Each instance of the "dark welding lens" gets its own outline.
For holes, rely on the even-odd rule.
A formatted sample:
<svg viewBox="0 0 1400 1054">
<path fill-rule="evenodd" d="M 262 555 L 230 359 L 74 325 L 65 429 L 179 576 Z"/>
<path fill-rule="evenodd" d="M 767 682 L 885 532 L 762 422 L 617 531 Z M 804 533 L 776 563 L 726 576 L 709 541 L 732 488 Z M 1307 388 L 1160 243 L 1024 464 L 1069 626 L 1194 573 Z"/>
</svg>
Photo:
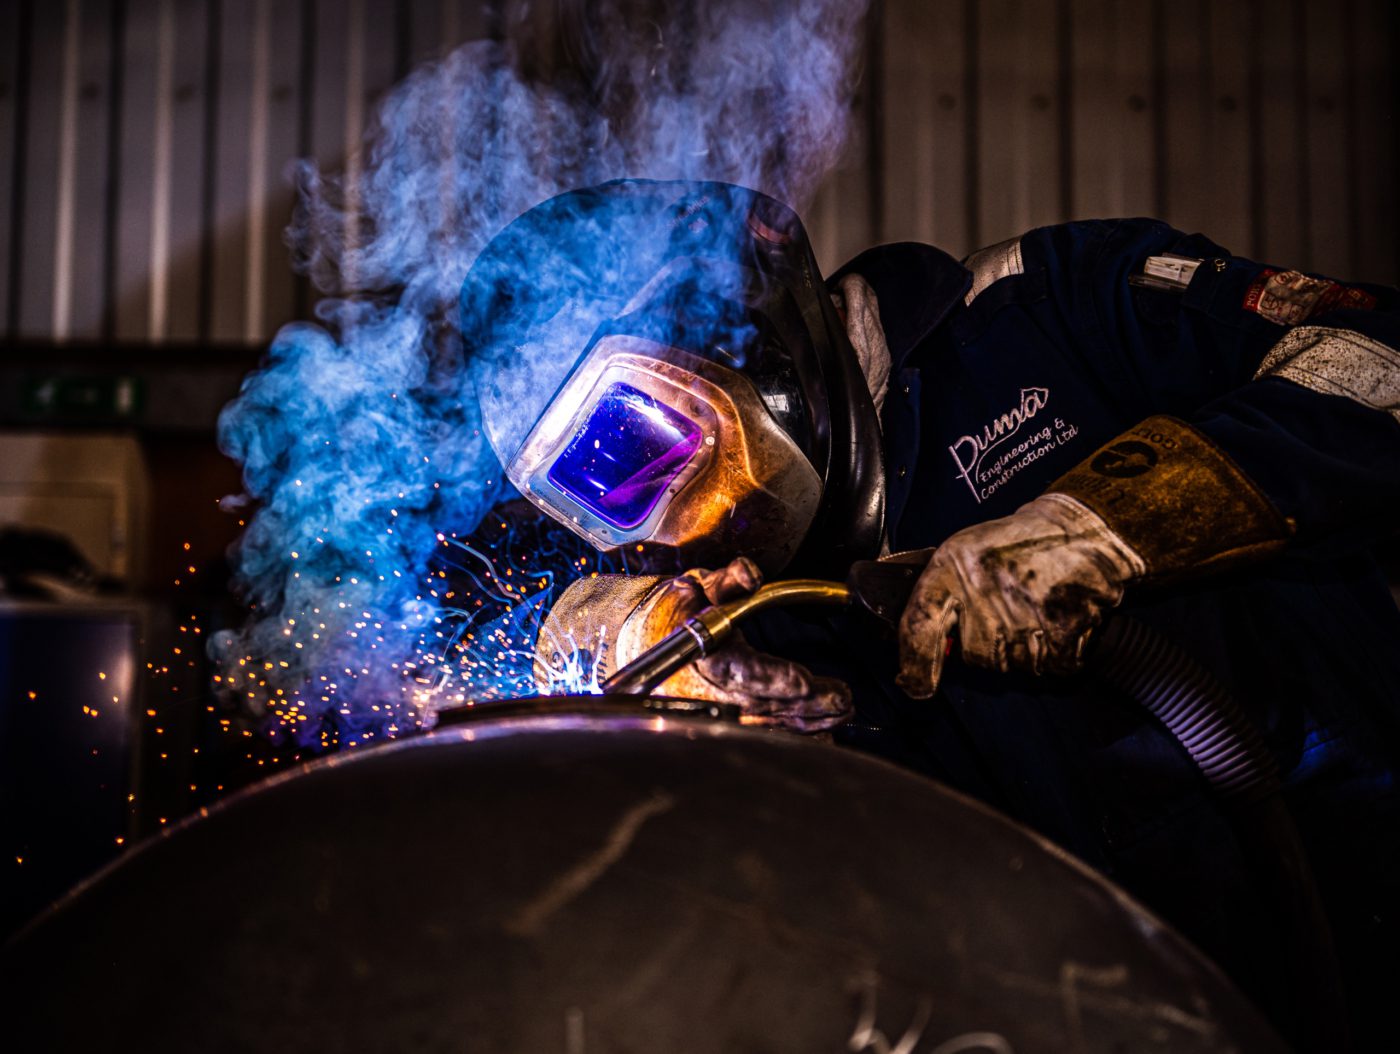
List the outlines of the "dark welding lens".
<svg viewBox="0 0 1400 1054">
<path fill-rule="evenodd" d="M 631 529 L 644 521 L 699 447 L 702 437 L 701 427 L 669 407 L 627 384 L 614 383 L 603 392 L 592 412 L 547 472 L 549 482 L 617 529 Z"/>
</svg>

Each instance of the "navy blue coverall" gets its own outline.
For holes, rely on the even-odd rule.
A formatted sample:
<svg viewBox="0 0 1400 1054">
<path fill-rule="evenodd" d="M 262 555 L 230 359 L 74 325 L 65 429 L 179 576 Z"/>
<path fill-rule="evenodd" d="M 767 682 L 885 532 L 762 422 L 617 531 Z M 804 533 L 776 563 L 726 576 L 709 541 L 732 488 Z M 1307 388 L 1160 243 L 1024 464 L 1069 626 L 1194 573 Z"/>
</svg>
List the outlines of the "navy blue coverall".
<svg viewBox="0 0 1400 1054">
<path fill-rule="evenodd" d="M 1000 248 L 976 275 L 938 249 L 906 243 L 869 250 L 842 270 L 862 274 L 875 289 L 893 364 L 882 418 L 888 478 L 888 538 L 894 551 L 934 546 L 962 527 L 1012 513 L 1105 443 L 1152 415 L 1172 414 L 1211 438 L 1297 527 L 1282 555 L 1169 586 L 1130 588 L 1122 609 L 1167 636 L 1218 677 L 1261 728 L 1284 776 L 1285 795 L 1328 908 L 1353 1004 L 1374 1007 L 1388 1003 L 1400 974 L 1394 919 L 1400 887 L 1400 804 L 1393 781 L 1400 758 L 1400 619 L 1376 553 L 1400 526 L 1400 421 L 1393 412 L 1400 376 L 1400 296 L 1391 288 L 1306 282 L 1300 305 L 1260 303 L 1275 271 L 1152 220 L 1075 223 L 1036 230 Z M 894 646 L 873 643 L 856 623 L 839 618 L 760 625 L 749 639 L 851 683 L 858 713 L 837 738 L 940 779 L 1028 824 L 1122 884 L 1257 991 L 1275 954 L 1226 816 L 1187 755 L 1146 712 L 1086 671 L 1069 678 L 1008 676 L 950 663 L 938 699 L 913 702 L 893 686 Z M 1330 363 L 1314 354 L 1286 378 L 1255 374 L 1280 340 L 1308 326 L 1368 336 L 1355 361 Z M 1128 280 L 1160 253 L 1202 260 L 1182 291 L 1134 286 Z"/>
</svg>

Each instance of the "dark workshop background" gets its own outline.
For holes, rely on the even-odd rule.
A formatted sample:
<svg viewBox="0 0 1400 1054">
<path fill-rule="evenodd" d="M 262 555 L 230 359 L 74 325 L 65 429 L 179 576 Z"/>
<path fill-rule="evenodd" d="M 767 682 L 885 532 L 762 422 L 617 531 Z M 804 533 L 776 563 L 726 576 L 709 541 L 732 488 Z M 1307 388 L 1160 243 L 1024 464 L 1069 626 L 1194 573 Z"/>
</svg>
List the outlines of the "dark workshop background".
<svg viewBox="0 0 1400 1054">
<path fill-rule="evenodd" d="M 1394 282 L 1397 274 L 1397 6 L 1390 0 L 1278 0 L 1210 4 L 1203 0 L 876 0 L 849 159 L 808 216 L 828 268 L 874 241 L 919 237 L 961 254 L 1035 226 L 1072 217 L 1153 214 L 1186 229 L 1206 230 L 1237 253 L 1355 278 Z M 261 346 L 282 322 L 307 313 L 306 289 L 291 275 L 280 235 L 291 204 L 284 168 L 296 156 L 338 165 L 380 93 L 418 62 L 462 41 L 493 35 L 534 37 L 551 32 L 548 6 L 507 0 L 167 0 L 7 2 L 0 6 L 0 328 L 10 340 Z"/>
<path fill-rule="evenodd" d="M 0 521 L 66 532 L 107 587 L 89 595 L 0 597 L 11 645 L 0 648 L 0 810 L 34 816 L 34 800 L 49 800 L 47 818 L 4 830 L 0 862 L 8 875 L 39 874 L 22 892 L 31 898 L 223 792 L 238 779 L 218 766 L 230 717 L 209 702 L 202 640 L 229 615 L 223 555 L 239 524 L 215 502 L 239 488 L 238 473 L 214 448 L 214 418 L 281 323 L 310 315 L 312 290 L 291 272 L 281 234 L 292 207 L 287 162 L 305 156 L 339 169 L 379 96 L 418 62 L 472 38 L 515 38 L 543 77 L 564 61 L 557 4 L 504 0 L 0 0 Z M 1392 284 L 1400 277 L 1396 101 L 1400 91 L 1400 7 L 1391 0 L 876 0 L 871 10 L 849 153 L 806 216 L 826 270 L 873 242 L 916 238 L 958 254 L 1069 217 L 1152 214 L 1279 265 Z M 43 872 L 54 830 L 66 823 L 92 841 Z M 247 736 L 238 747 L 250 770 L 278 764 Z M 71 778 L 79 754 L 96 774 L 86 781 Z"/>
</svg>

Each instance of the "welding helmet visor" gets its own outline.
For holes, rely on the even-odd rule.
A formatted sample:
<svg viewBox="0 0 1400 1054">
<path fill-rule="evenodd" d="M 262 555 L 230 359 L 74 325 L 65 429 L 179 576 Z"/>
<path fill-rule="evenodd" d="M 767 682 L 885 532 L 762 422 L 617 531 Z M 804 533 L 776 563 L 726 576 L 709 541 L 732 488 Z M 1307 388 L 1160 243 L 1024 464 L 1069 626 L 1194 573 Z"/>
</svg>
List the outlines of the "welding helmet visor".
<svg viewBox="0 0 1400 1054">
<path fill-rule="evenodd" d="M 831 362 L 840 358 L 832 333 L 845 343 L 794 215 L 771 199 L 730 185 L 628 182 L 573 192 L 539 206 L 506 229 L 478 258 L 463 289 L 463 318 L 486 430 L 512 484 L 530 501 L 606 551 L 625 548 L 652 566 L 704 563 L 746 554 L 771 573 L 788 565 L 820 518 L 831 468 Z"/>
<path fill-rule="evenodd" d="M 552 400 L 522 446 L 506 464 L 507 476 L 522 494 L 606 551 L 623 546 L 674 551 L 683 563 L 743 552 L 771 570 L 787 564 L 812 521 L 821 497 L 821 479 L 799 447 L 777 425 L 748 378 L 682 350 L 632 335 L 611 333 L 601 337 Z"/>
</svg>

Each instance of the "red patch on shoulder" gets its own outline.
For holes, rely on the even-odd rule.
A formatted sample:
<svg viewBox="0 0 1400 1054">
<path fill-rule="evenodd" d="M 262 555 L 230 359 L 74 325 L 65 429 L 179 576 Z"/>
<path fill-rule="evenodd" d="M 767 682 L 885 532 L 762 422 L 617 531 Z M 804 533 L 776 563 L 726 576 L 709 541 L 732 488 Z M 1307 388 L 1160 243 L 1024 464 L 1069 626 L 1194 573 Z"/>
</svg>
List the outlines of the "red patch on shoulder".
<svg viewBox="0 0 1400 1054">
<path fill-rule="evenodd" d="M 1316 278 L 1292 270 L 1283 272 L 1265 268 L 1246 291 L 1243 307 L 1276 324 L 1287 326 L 1297 325 L 1316 315 L 1340 308 L 1370 310 L 1377 302 L 1374 296 L 1358 288 L 1343 286 L 1328 279 Z"/>
</svg>

